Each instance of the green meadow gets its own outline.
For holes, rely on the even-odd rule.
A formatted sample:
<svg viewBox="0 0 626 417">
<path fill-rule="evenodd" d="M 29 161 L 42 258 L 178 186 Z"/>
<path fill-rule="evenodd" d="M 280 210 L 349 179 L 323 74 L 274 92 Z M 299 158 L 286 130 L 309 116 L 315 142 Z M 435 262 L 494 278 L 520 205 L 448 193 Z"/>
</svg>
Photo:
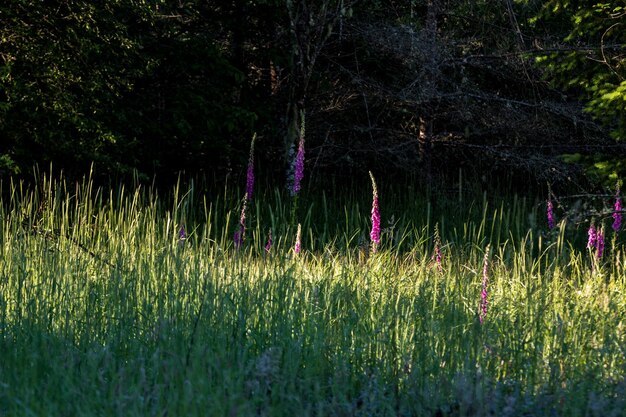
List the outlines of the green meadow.
<svg viewBox="0 0 626 417">
<path fill-rule="evenodd" d="M 221 191 L 205 195 L 193 183 L 160 193 L 149 188 L 97 189 L 89 179 L 76 183 L 46 179 L 36 186 L 4 181 L 0 211 L 0 416 L 626 416 L 626 287 L 624 239 L 610 229 L 610 211 L 605 217 L 606 249 L 601 259 L 586 247 L 588 222 L 565 218 L 563 208 L 555 208 L 557 225 L 548 229 L 545 201 L 528 196 L 501 195 L 469 190 L 451 191 L 446 195 L 386 185 L 380 175 L 381 244 L 375 252 L 369 247 L 371 191 L 367 186 L 302 192 L 295 211 L 290 193 L 279 189 L 258 190 L 248 205 L 245 240 L 239 249 L 233 242 L 243 200 L 242 191 L 225 185 Z M 297 222 L 302 224 L 302 252 L 293 253 Z M 480 321 L 483 290 L 487 295 L 486 313 Z M 273 242 L 269 251 L 264 250 L 270 230 Z M 441 252 L 441 267 L 436 261 L 436 244 Z"/>
</svg>

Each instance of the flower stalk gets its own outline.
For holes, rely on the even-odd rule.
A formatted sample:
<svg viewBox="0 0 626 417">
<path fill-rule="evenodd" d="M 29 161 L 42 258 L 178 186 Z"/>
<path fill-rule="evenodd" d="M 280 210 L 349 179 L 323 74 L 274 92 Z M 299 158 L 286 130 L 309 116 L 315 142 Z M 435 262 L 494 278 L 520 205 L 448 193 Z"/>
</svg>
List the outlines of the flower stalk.
<svg viewBox="0 0 626 417">
<path fill-rule="evenodd" d="M 243 244 L 245 239 L 246 219 L 247 204 L 252 198 L 254 190 L 254 147 L 256 139 L 256 133 L 254 133 L 251 143 L 250 148 L 247 168 L 246 183 L 246 192 L 243 200 L 243 204 L 240 216 L 239 224 L 233 236 L 235 247 L 239 250 Z"/>
<path fill-rule="evenodd" d="M 483 264 L 482 288 L 481 293 L 481 300 L 479 314 L 479 320 L 482 325 L 487 315 L 488 307 L 488 291 L 489 277 L 488 273 L 489 263 L 489 258 L 490 246 L 488 245 L 485 252 Z"/>
<path fill-rule="evenodd" d="M 604 252 L 605 246 L 605 241 L 604 228 L 602 228 L 597 232 L 596 245 L 596 257 L 598 260 L 602 258 Z"/>
<path fill-rule="evenodd" d="M 551 199 L 548 199 L 547 204 L 547 217 L 548 225 L 549 229 L 553 229 L 555 226 L 554 209 L 553 204 Z"/>
<path fill-rule="evenodd" d="M 265 252 L 268 253 L 269 253 L 273 244 L 272 237 L 272 235 L 271 228 L 268 233 L 268 238 L 267 242 L 265 246 Z"/>
<path fill-rule="evenodd" d="M 247 169 L 246 190 L 246 199 L 251 200 L 253 196 L 254 186 L 254 147 L 256 139 L 256 133 L 254 133 L 251 143 L 250 148 L 248 163 Z"/>
<path fill-rule="evenodd" d="M 435 265 L 439 272 L 443 272 L 442 259 L 441 245 L 441 241 L 438 224 L 435 225 L 434 240 L 434 253 L 432 259 Z"/>
<path fill-rule="evenodd" d="M 372 205 L 371 214 L 371 218 L 372 226 L 370 234 L 370 238 L 372 246 L 372 252 L 377 252 L 378 246 L 380 245 L 381 237 L 380 221 L 379 204 L 379 199 L 378 192 L 375 180 L 373 175 L 371 171 L 369 173 L 372 182 L 373 192 Z"/>
<path fill-rule="evenodd" d="M 301 189 L 301 182 L 304 176 L 305 147 L 305 116 L 304 112 L 301 112 L 301 127 L 299 136 L 298 147 L 296 155 L 293 164 L 293 171 L 294 175 L 293 180 L 293 184 L 291 192 L 293 196 L 297 196 Z"/>
<path fill-rule="evenodd" d="M 234 234 L 234 242 L 236 249 L 240 249 L 244 242 L 245 236 L 245 229 L 247 202 L 248 200 L 247 195 L 244 198 L 243 204 L 240 216 L 239 224 L 237 229 Z"/>
<path fill-rule="evenodd" d="M 300 254 L 301 250 L 301 225 L 299 222 L 297 229 L 296 239 L 294 247 L 294 252 L 296 255 Z"/>
<path fill-rule="evenodd" d="M 178 234 L 179 242 L 181 244 L 185 242 L 187 238 L 187 233 L 185 227 L 181 223 Z"/>
<path fill-rule="evenodd" d="M 619 183 L 616 189 L 616 194 L 614 206 L 614 210 L 612 215 L 614 222 L 613 220 L 612 228 L 616 234 L 621 229 L 622 219 L 622 207 L 620 195 Z"/>
<path fill-rule="evenodd" d="M 294 182 L 292 192 L 294 196 L 300 192 L 301 188 L 301 182 L 304 176 L 304 153 L 305 155 L 304 146 L 304 138 L 300 137 L 298 149 L 294 163 Z"/>
<path fill-rule="evenodd" d="M 595 226 L 592 222 L 588 230 L 588 238 L 587 247 L 588 249 L 592 249 L 596 248 L 597 238 L 597 231 Z"/>
<path fill-rule="evenodd" d="M 290 176 L 288 180 L 289 190 L 292 196 L 294 197 L 292 207 L 290 224 L 292 227 L 295 223 L 298 210 L 298 205 L 299 193 L 301 189 L 301 182 L 304 177 L 305 146 L 305 115 L 303 110 L 301 113 L 301 126 L 298 144 L 298 149 L 292 165 L 292 169 L 293 177 Z"/>
</svg>

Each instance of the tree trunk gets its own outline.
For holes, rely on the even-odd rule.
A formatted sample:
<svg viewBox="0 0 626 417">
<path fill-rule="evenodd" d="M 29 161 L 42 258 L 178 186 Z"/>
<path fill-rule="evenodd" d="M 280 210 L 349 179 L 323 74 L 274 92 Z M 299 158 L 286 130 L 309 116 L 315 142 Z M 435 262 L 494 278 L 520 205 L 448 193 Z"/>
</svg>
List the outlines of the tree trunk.
<svg viewBox="0 0 626 417">
<path fill-rule="evenodd" d="M 437 94 L 438 67 L 439 61 L 437 42 L 437 15 L 439 11 L 439 0 L 427 0 L 427 12 L 425 26 L 425 44 L 426 46 L 424 66 L 423 93 L 425 105 L 419 120 L 419 135 L 418 140 L 420 163 L 423 179 L 424 177 L 429 185 L 432 179 L 432 135 L 433 131 L 432 127 L 433 101 Z"/>
<path fill-rule="evenodd" d="M 432 123 L 425 117 L 420 116 L 419 121 L 419 132 L 418 143 L 419 149 L 420 167 L 422 175 L 428 184 L 430 184 L 432 178 L 431 163 L 431 156 L 432 144 L 431 140 L 432 130 Z"/>
</svg>

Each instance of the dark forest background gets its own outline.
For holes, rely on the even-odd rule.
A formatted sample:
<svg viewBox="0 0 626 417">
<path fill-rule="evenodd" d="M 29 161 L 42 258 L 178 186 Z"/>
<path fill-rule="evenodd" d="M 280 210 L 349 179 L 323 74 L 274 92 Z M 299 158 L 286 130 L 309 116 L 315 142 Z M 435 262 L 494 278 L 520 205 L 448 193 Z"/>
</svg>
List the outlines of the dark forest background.
<svg viewBox="0 0 626 417">
<path fill-rule="evenodd" d="M 426 184 L 462 174 L 480 179 L 506 175 L 523 183 L 577 184 L 612 183 L 626 171 L 626 9 L 625 1 L 515 0 L 247 0 L 235 1 L 97 0 L 9 0 L 0 4 L 0 176 L 30 174 L 35 166 L 52 166 L 70 176 L 82 176 L 93 166 L 97 176 L 119 179 L 136 178 L 167 182 L 181 174 L 221 180 L 244 175 L 252 136 L 256 133 L 255 158 L 260 175 L 284 177 L 304 118 L 308 180 L 383 170 L 389 175 L 411 176 Z"/>
</svg>

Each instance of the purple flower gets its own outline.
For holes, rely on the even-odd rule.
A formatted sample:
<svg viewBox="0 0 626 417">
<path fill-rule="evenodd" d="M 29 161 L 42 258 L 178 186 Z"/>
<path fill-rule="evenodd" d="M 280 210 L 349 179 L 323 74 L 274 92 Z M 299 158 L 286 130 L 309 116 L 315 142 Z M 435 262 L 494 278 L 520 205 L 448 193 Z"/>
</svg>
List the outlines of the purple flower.
<svg viewBox="0 0 626 417">
<path fill-rule="evenodd" d="M 442 255 L 441 250 L 439 244 L 439 242 L 438 241 L 435 247 L 435 262 L 437 266 L 437 269 L 441 272 L 443 271 L 442 262 Z"/>
<path fill-rule="evenodd" d="M 598 234 L 596 229 L 593 223 L 589 226 L 588 233 L 588 239 L 587 248 L 590 249 L 596 248 Z"/>
<path fill-rule="evenodd" d="M 548 225 L 549 229 L 553 229 L 555 225 L 555 222 L 553 210 L 553 204 L 550 198 L 547 202 L 547 217 Z"/>
<path fill-rule="evenodd" d="M 487 301 L 488 292 L 487 290 L 489 281 L 488 272 L 488 260 L 490 247 L 488 245 L 485 253 L 483 265 L 483 277 L 482 282 L 481 301 L 479 315 L 479 320 L 481 324 L 483 323 L 487 313 L 488 299 Z"/>
<path fill-rule="evenodd" d="M 299 144 L 298 149 L 294 163 L 294 180 L 293 184 L 292 195 L 297 195 L 301 188 L 301 181 L 304 176 L 304 138 L 302 135 L 299 140 Z"/>
<path fill-rule="evenodd" d="M 294 247 L 294 252 L 296 255 L 300 253 L 301 251 L 301 224 L 298 224 L 296 239 Z"/>
<path fill-rule="evenodd" d="M 250 151 L 247 170 L 246 193 L 244 197 L 240 218 L 239 225 L 234 234 L 234 243 L 236 248 L 240 249 L 244 242 L 245 235 L 246 211 L 248 201 L 252 199 L 254 186 L 254 146 L 256 138 L 256 134 L 254 134 L 251 142 Z"/>
<path fill-rule="evenodd" d="M 267 244 L 266 242 L 265 249 L 266 253 L 269 253 L 271 249 L 273 243 L 272 239 L 272 235 L 271 230 L 269 230 Z"/>
<path fill-rule="evenodd" d="M 596 258 L 598 259 L 602 258 L 605 246 L 604 233 L 604 229 L 602 229 L 597 232 L 596 249 Z"/>
<path fill-rule="evenodd" d="M 251 200 L 253 195 L 254 183 L 254 146 L 256 138 L 256 134 L 254 134 L 251 144 L 250 149 L 248 164 L 247 171 L 246 194 L 246 199 Z"/>
<path fill-rule="evenodd" d="M 603 255 L 605 247 L 605 237 L 604 228 L 597 228 L 592 224 L 588 231 L 588 238 L 587 249 L 596 249 L 596 259 L 600 259 Z"/>
<path fill-rule="evenodd" d="M 380 218 L 379 207 L 378 194 L 375 180 L 372 173 L 369 172 L 372 183 L 373 191 L 373 197 L 371 214 L 372 228 L 370 233 L 370 237 L 372 244 L 372 248 L 373 252 L 377 252 L 377 247 L 380 243 L 381 238 L 380 236 L 381 232 L 380 227 Z"/>
<path fill-rule="evenodd" d="M 186 240 L 187 236 L 187 234 L 184 225 L 181 225 L 179 229 L 179 234 L 178 232 L 179 240 L 181 242 Z"/>
<path fill-rule="evenodd" d="M 614 221 L 612 225 L 613 230 L 617 233 L 621 228 L 621 223 L 622 219 L 621 215 L 622 207 L 621 203 L 619 187 L 618 186 L 616 193 L 616 198 L 614 206 L 614 211 L 612 215 Z"/>
</svg>

